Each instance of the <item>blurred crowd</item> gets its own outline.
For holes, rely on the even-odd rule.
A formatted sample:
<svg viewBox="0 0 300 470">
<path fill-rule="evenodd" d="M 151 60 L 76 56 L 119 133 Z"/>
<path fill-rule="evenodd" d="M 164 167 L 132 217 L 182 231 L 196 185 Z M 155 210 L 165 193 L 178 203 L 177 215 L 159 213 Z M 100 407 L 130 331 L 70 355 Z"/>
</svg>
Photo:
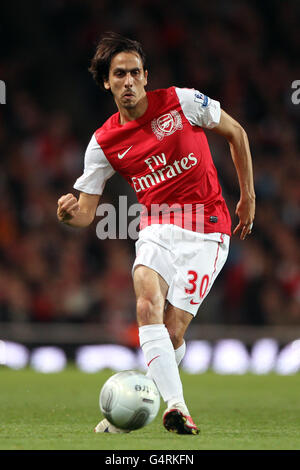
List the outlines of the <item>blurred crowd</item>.
<svg viewBox="0 0 300 470">
<path fill-rule="evenodd" d="M 59 224 L 56 218 L 57 198 L 73 190 L 72 186 L 82 171 L 84 152 L 92 134 L 116 109 L 110 95 L 99 91 L 87 70 L 98 39 L 106 31 L 115 31 L 140 41 L 146 50 L 149 74 L 148 90 L 173 85 L 194 88 L 221 102 L 221 107 L 239 121 L 247 131 L 253 156 L 257 202 L 257 211 L 252 235 L 244 242 L 233 236 L 227 264 L 194 321 L 206 323 L 265 325 L 300 325 L 299 216 L 300 186 L 299 182 L 300 106 L 292 103 L 292 82 L 300 78 L 299 55 L 300 45 L 299 24 L 300 3 L 296 1 L 184 1 L 162 2 L 157 0 L 109 1 L 52 0 L 39 2 L 20 2 L 18 8 L 8 2 L 1 6 L 0 36 L 3 47 L 0 56 L 0 79 L 5 81 L 7 89 L 6 104 L 0 106 L 0 322 L 101 322 L 117 338 L 135 321 L 135 303 L 130 270 L 134 259 L 134 240 L 99 240 L 96 235 L 97 221 L 85 230 L 75 229 Z M 234 213 L 239 196 L 238 182 L 227 143 L 219 137 L 206 132 L 223 190 L 235 227 L 237 219 Z M 117 204 L 119 194 L 126 194 L 131 202 L 135 201 L 132 189 L 116 174 L 107 184 L 103 200 Z"/>
</svg>

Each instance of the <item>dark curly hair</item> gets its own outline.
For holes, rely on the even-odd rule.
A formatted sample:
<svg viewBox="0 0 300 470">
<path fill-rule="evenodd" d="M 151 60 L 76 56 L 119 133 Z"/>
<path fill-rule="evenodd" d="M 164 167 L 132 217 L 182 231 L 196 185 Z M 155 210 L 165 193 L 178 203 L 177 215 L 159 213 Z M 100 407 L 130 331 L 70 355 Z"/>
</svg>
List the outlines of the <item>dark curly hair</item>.
<svg viewBox="0 0 300 470">
<path fill-rule="evenodd" d="M 140 43 L 137 41 L 126 38 L 115 32 L 106 32 L 97 45 L 95 54 L 91 61 L 91 65 L 88 70 L 92 75 L 96 83 L 104 90 L 104 81 L 108 80 L 110 66 L 112 58 L 117 54 L 121 52 L 135 52 L 139 54 L 141 58 L 144 70 L 146 66 L 146 56 Z"/>
</svg>

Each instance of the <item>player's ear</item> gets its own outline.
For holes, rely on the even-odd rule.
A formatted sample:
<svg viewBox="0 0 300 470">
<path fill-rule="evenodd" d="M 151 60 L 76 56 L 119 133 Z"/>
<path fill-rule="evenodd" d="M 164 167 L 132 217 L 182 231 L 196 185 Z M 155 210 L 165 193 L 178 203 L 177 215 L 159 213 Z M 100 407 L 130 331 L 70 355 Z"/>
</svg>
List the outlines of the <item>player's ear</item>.
<svg viewBox="0 0 300 470">
<path fill-rule="evenodd" d="M 146 86 L 148 81 L 148 70 L 145 70 L 144 73 L 144 86 Z"/>
<path fill-rule="evenodd" d="M 108 80 L 104 80 L 104 87 L 106 90 L 110 90 L 111 86 L 110 88 L 110 84 Z"/>
</svg>

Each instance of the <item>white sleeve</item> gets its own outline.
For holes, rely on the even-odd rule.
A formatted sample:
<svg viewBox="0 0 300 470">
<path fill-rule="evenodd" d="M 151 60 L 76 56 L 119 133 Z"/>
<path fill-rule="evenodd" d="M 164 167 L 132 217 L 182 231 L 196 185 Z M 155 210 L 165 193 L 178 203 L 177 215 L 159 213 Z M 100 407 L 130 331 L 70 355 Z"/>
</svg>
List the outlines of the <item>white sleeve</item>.
<svg viewBox="0 0 300 470">
<path fill-rule="evenodd" d="M 85 153 L 84 164 L 84 172 L 76 181 L 73 187 L 78 190 L 90 194 L 95 194 L 102 195 L 106 182 L 115 172 L 115 171 L 107 159 L 96 139 L 94 134 L 89 143 Z"/>
<path fill-rule="evenodd" d="M 220 103 L 206 96 L 202 93 L 197 90 L 193 89 L 183 88 L 175 88 L 182 109 L 185 116 L 192 126 L 198 126 L 208 128 L 212 128 L 219 124 L 221 112 Z"/>
</svg>

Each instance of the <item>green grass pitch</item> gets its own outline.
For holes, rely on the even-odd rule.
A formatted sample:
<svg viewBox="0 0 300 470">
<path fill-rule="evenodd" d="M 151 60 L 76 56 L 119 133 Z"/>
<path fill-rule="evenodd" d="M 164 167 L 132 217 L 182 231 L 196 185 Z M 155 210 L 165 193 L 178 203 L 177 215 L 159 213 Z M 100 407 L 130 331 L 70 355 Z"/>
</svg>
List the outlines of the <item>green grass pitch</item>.
<svg viewBox="0 0 300 470">
<path fill-rule="evenodd" d="M 164 408 L 163 402 L 159 414 L 153 423 L 142 429 L 128 434 L 115 435 L 94 433 L 93 428 L 101 419 L 98 403 L 99 392 L 104 382 L 113 372 L 107 370 L 96 374 L 88 374 L 81 372 L 74 367 L 69 367 L 61 373 L 45 375 L 28 369 L 15 371 L 0 367 L 0 391 L 1 395 L 0 412 L 0 450 L 7 450 L 255 450 L 300 450 L 300 374 L 289 376 L 280 376 L 273 374 L 259 376 L 250 374 L 239 376 L 222 376 L 209 372 L 204 374 L 192 375 L 181 372 L 187 402 L 194 420 L 202 428 L 199 436 L 181 436 L 167 432 L 163 427 L 161 419 Z"/>
</svg>

